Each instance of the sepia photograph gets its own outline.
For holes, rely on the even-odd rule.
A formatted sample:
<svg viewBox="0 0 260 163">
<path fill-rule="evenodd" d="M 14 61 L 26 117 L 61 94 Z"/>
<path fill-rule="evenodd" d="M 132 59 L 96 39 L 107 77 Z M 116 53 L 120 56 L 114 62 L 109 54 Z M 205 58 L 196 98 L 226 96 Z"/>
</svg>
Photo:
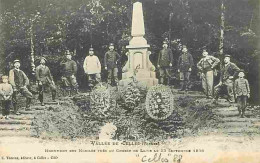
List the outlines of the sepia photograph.
<svg viewBox="0 0 260 163">
<path fill-rule="evenodd" d="M 254 0 L 0 0 L 0 163 L 7 163 L 151 163 L 260 163 L 260 14 L 260 0 Z"/>
</svg>

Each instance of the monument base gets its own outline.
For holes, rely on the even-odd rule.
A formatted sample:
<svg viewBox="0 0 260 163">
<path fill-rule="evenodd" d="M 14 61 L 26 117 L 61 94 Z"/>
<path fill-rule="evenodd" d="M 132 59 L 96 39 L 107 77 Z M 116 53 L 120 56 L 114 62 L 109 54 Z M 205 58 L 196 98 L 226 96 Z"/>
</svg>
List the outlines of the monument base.
<svg viewBox="0 0 260 163">
<path fill-rule="evenodd" d="M 158 79 L 156 79 L 156 75 L 155 72 L 143 69 L 139 69 L 135 77 L 138 82 L 138 84 L 143 86 L 146 87 L 150 87 L 155 85 L 158 84 Z M 122 86 L 126 86 L 130 83 L 134 81 L 133 80 L 134 75 L 133 71 L 129 71 L 122 74 L 122 80 L 119 81 L 119 85 Z"/>
</svg>

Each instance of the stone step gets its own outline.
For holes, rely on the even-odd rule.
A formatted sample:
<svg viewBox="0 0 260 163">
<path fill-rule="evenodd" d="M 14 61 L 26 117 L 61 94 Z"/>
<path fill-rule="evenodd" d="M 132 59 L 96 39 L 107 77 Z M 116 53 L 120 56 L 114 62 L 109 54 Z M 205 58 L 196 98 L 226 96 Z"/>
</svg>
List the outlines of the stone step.
<svg viewBox="0 0 260 163">
<path fill-rule="evenodd" d="M 235 127 L 231 128 L 224 128 L 218 129 L 218 132 L 223 133 L 232 133 L 230 134 L 235 133 L 239 133 L 243 134 L 252 133 L 260 134 L 260 129 L 256 128 L 246 128 L 238 127 Z"/>
<path fill-rule="evenodd" d="M 32 123 L 32 121 L 30 120 L 18 120 L 10 119 L 6 120 L 4 119 L 0 119 L 0 124 L 6 124 L 13 125 L 18 124 L 27 125 L 31 125 Z"/>
<path fill-rule="evenodd" d="M 1 130 L 0 133 L 0 137 L 8 137 L 6 136 L 11 137 L 29 137 L 31 136 L 31 132 L 27 130 L 17 130 L 19 131 L 15 130 L 17 131 L 9 130 Z"/>
<path fill-rule="evenodd" d="M 250 122 L 226 122 L 224 123 L 220 123 L 216 126 L 219 128 L 233 128 L 236 127 L 234 128 L 239 127 L 252 127 L 254 124 Z"/>
<path fill-rule="evenodd" d="M 57 105 L 62 104 L 68 102 L 66 101 L 47 101 L 43 103 L 46 105 Z M 41 103 L 40 102 L 36 102 L 35 105 L 41 106 Z"/>
<path fill-rule="evenodd" d="M 31 126 L 25 125 L 13 125 L 5 124 L 1 124 L 0 127 L 0 132 L 3 130 L 10 130 L 15 131 L 26 130 L 30 130 L 31 128 Z"/>
<path fill-rule="evenodd" d="M 20 111 L 21 114 L 26 114 L 24 115 L 31 114 L 40 113 L 44 113 L 44 110 L 28 110 L 30 111 L 23 110 L 25 111 Z"/>
<path fill-rule="evenodd" d="M 226 117 L 222 118 L 222 122 L 221 120 L 222 123 L 231 122 L 250 122 L 255 123 L 256 122 L 260 122 L 260 119 L 256 118 L 241 118 L 237 116 L 238 117 Z"/>
<path fill-rule="evenodd" d="M 260 128 L 260 121 L 256 122 L 252 122 L 254 128 L 255 127 Z"/>
<path fill-rule="evenodd" d="M 221 112 L 215 112 L 216 114 L 217 115 L 221 117 L 236 117 L 237 116 L 238 118 L 238 112 L 232 111 L 228 111 L 224 112 L 225 111 Z M 250 112 L 246 112 L 245 115 L 246 117 L 250 116 L 249 117 L 253 115 L 254 114 Z"/>
<path fill-rule="evenodd" d="M 36 105 L 30 107 L 32 108 L 30 109 L 35 110 L 42 110 L 46 109 L 46 106 Z"/>
<path fill-rule="evenodd" d="M 237 107 L 226 107 L 222 108 L 214 108 L 213 111 L 220 111 L 218 112 L 227 111 L 238 111 Z"/>
<path fill-rule="evenodd" d="M 10 119 L 19 120 L 30 120 L 34 119 L 34 116 L 30 115 L 10 115 L 9 117 Z"/>
</svg>

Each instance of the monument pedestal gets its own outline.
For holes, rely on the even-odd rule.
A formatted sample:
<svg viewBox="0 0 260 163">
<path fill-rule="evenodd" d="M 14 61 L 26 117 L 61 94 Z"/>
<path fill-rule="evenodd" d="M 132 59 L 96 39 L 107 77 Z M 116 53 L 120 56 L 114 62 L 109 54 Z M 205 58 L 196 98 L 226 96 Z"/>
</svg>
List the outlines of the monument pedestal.
<svg viewBox="0 0 260 163">
<path fill-rule="evenodd" d="M 133 81 L 133 77 L 134 78 L 141 84 L 147 87 L 150 87 L 154 85 L 158 84 L 158 79 L 156 79 L 155 67 L 152 64 L 149 59 L 150 51 L 146 50 L 149 45 L 146 45 L 147 47 L 140 47 L 126 46 L 129 50 L 128 55 L 128 60 L 126 64 L 123 69 L 122 80 L 119 81 L 119 85 L 124 86 L 128 85 L 129 83 Z"/>
<path fill-rule="evenodd" d="M 126 64 L 123 68 L 122 80 L 120 82 L 119 80 L 119 85 L 124 85 L 124 86 L 133 81 L 134 77 L 139 83 L 143 84 L 148 87 L 158 84 L 158 79 L 156 79 L 155 74 L 155 68 L 152 64 L 149 58 L 151 52 L 147 49 L 151 46 L 147 44 L 147 40 L 143 37 L 145 34 L 143 15 L 142 4 L 141 2 L 137 2 L 133 4 L 132 26 L 132 30 L 131 32 L 132 38 L 130 41 L 128 46 L 125 47 L 128 49 L 127 57 L 128 55 L 128 60 Z"/>
</svg>

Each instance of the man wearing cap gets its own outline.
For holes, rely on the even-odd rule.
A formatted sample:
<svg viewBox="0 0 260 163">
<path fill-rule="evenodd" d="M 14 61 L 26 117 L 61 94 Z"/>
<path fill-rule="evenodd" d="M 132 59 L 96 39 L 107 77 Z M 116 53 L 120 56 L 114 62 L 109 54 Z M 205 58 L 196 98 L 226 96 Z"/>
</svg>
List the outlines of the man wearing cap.
<svg viewBox="0 0 260 163">
<path fill-rule="evenodd" d="M 208 53 L 206 49 L 204 49 L 202 53 L 203 57 L 197 64 L 197 67 L 201 73 L 202 85 L 204 92 L 208 98 L 212 99 L 213 93 L 213 82 L 214 76 L 213 72 L 214 68 L 218 65 L 220 61 L 219 59 L 212 56 L 208 55 Z"/>
<path fill-rule="evenodd" d="M 26 110 L 29 110 L 30 108 L 31 100 L 33 97 L 32 93 L 27 89 L 27 87 L 29 84 L 29 80 L 25 73 L 21 70 L 20 69 L 20 62 L 19 60 L 15 60 L 14 63 L 14 69 L 11 69 L 9 72 L 9 79 L 10 83 L 12 86 L 14 91 L 13 94 L 12 98 L 13 102 L 14 112 L 16 114 L 21 114 L 18 112 L 17 103 L 17 95 L 19 91 L 23 96 L 27 97 L 26 98 Z"/>
<path fill-rule="evenodd" d="M 36 79 L 38 83 L 39 95 L 39 101 L 40 101 L 42 106 L 44 106 L 43 99 L 43 93 L 45 89 L 45 88 L 50 87 L 52 95 L 52 100 L 55 101 L 56 93 L 56 87 L 52 76 L 49 68 L 44 64 L 46 64 L 46 60 L 43 56 L 40 61 L 40 65 L 36 67 Z"/>
<path fill-rule="evenodd" d="M 193 57 L 192 56 L 188 51 L 187 47 L 184 44 L 182 48 L 182 53 L 178 60 L 178 72 L 180 73 L 181 89 L 180 89 L 181 91 L 186 90 L 188 90 L 188 86 L 190 81 L 190 74 L 192 70 L 192 66 L 194 65 L 193 61 Z"/>
<path fill-rule="evenodd" d="M 69 92 L 70 96 L 73 90 L 77 92 L 78 92 L 78 84 L 76 79 L 77 69 L 77 65 L 75 61 L 71 59 L 73 58 L 72 57 L 71 53 L 67 50 L 65 54 L 66 54 L 66 60 L 61 62 L 60 64 L 62 67 L 63 72 L 62 79 L 63 83 L 65 87 Z"/>
<path fill-rule="evenodd" d="M 89 50 L 89 55 L 85 58 L 83 66 L 84 71 L 86 74 L 88 78 L 89 86 L 91 89 L 94 85 L 94 83 L 99 82 L 100 82 L 101 78 L 100 74 L 101 72 L 101 65 L 99 60 L 97 56 L 94 55 L 94 50 L 95 49 L 91 48 Z"/>
<path fill-rule="evenodd" d="M 164 41 L 163 44 L 163 48 L 159 53 L 158 59 L 157 66 L 159 69 L 159 82 L 160 84 L 164 84 L 164 79 L 166 79 L 168 84 L 169 84 L 169 78 L 167 78 L 166 72 L 169 67 L 172 67 L 173 60 L 173 56 L 172 51 L 169 47 L 168 49 L 168 45 L 166 41 Z"/>
<path fill-rule="evenodd" d="M 107 78 L 108 84 L 110 84 L 111 85 L 113 80 L 114 80 L 116 85 L 118 84 L 118 70 L 117 65 L 120 59 L 120 55 L 114 50 L 114 45 L 115 44 L 111 43 L 110 42 L 109 49 L 105 54 L 104 59 L 105 70 L 109 71 L 108 72 L 108 80 Z"/>
<path fill-rule="evenodd" d="M 228 101 L 232 103 L 234 102 L 234 80 L 234 76 L 238 73 L 240 69 L 237 66 L 237 65 L 231 62 L 230 61 L 230 55 L 225 55 L 224 60 L 224 65 L 221 70 L 220 82 L 219 83 L 214 89 L 215 91 L 215 98 L 214 96 L 215 102 L 216 102 L 219 97 L 221 91 L 226 91 L 228 95 Z"/>
</svg>

